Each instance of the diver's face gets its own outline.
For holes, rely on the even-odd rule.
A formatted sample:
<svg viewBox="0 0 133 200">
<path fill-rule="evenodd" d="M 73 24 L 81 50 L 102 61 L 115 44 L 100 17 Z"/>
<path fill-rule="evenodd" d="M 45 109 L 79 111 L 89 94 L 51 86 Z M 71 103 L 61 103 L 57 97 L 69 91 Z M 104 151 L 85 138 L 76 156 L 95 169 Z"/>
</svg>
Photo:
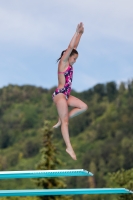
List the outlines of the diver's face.
<svg viewBox="0 0 133 200">
<path fill-rule="evenodd" d="M 78 57 L 78 54 L 75 54 L 69 57 L 69 64 L 72 65 L 75 63 Z"/>
</svg>

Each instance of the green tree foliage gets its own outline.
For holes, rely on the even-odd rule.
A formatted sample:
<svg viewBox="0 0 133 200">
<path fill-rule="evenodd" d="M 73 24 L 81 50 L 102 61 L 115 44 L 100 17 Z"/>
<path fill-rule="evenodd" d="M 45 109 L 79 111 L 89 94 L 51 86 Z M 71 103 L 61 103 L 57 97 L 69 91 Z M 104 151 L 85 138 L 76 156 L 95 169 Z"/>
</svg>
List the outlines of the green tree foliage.
<svg viewBox="0 0 133 200">
<path fill-rule="evenodd" d="M 121 169 L 130 170 L 133 166 L 132 158 L 133 156 L 133 111 L 133 81 L 131 80 L 126 83 L 122 83 L 118 87 L 115 82 L 111 82 L 104 84 L 98 84 L 87 90 L 79 93 L 72 90 L 72 94 L 87 103 L 88 109 L 86 112 L 70 120 L 69 127 L 70 135 L 73 147 L 77 155 L 77 161 L 75 162 L 71 159 L 69 155 L 64 152 L 64 144 L 61 133 L 60 128 L 56 129 L 52 138 L 52 142 L 60 147 L 60 154 L 56 152 L 56 156 L 65 163 L 63 167 L 61 164 L 61 168 L 70 169 L 82 168 L 94 172 L 94 179 L 86 179 L 86 177 L 73 177 L 67 178 L 67 184 L 69 188 L 90 187 L 107 187 L 108 183 L 107 176 L 108 172 L 116 172 Z M 57 122 L 58 118 L 56 108 L 52 100 L 51 95 L 55 88 L 49 90 L 37 87 L 26 85 L 20 87 L 16 85 L 10 85 L 1 89 L 0 90 L 0 170 L 25 170 L 32 169 L 39 160 L 39 151 L 41 140 L 41 128 L 44 124 L 44 119 L 51 120 L 51 127 Z M 0 185 L 1 189 L 12 189 L 35 188 L 32 181 L 28 180 L 21 180 L 14 181 L 16 180 L 8 181 L 1 180 Z M 95 199 L 115 200 L 115 197 L 105 196 L 98 196 Z M 75 200 L 84 199 L 86 197 L 81 196 L 74 196 Z"/>
<path fill-rule="evenodd" d="M 126 170 L 122 169 L 116 172 L 109 174 L 110 182 L 111 185 L 115 187 L 128 188 L 128 189 L 133 191 L 133 168 L 129 170 Z M 130 195 L 124 194 L 120 194 L 122 195 L 117 196 L 117 200 L 132 200 L 133 198 L 133 194 L 128 194 Z"/>
<path fill-rule="evenodd" d="M 107 82 L 106 88 L 107 94 L 109 101 L 111 101 L 115 99 L 117 94 L 117 86 L 115 82 L 109 82 L 108 84 Z"/>
<path fill-rule="evenodd" d="M 122 94 L 126 91 L 126 87 L 124 82 L 121 82 L 120 86 L 119 87 L 119 93 Z"/>
<path fill-rule="evenodd" d="M 10 137 L 7 129 L 5 130 L 4 131 L 4 127 L 1 126 L 0 135 L 0 148 L 7 148 L 10 144 Z M 2 131 L 1 132 L 1 130 L 2 130 Z"/>
<path fill-rule="evenodd" d="M 1 197 L 0 199 L 3 200 L 39 200 L 39 198 L 35 197 Z"/>
<path fill-rule="evenodd" d="M 105 89 L 105 85 L 103 84 L 98 84 L 94 86 L 94 93 L 97 93 L 101 96 L 99 97 L 103 97 L 104 96 L 106 92 Z"/>
<path fill-rule="evenodd" d="M 32 157 L 36 155 L 39 151 L 39 149 L 40 147 L 38 142 L 32 139 L 33 140 L 29 139 L 25 142 L 23 149 L 24 147 L 23 152 L 23 156 L 26 158 Z"/>
<path fill-rule="evenodd" d="M 53 130 L 49 121 L 45 121 L 44 126 L 43 130 L 42 128 L 43 138 L 43 146 L 41 150 L 42 157 L 38 165 L 37 164 L 37 169 L 40 170 L 52 170 L 59 169 L 59 166 L 63 165 L 59 158 L 58 157 L 59 152 L 57 150 L 56 146 L 54 145 L 53 138 Z M 66 186 L 65 182 L 63 178 L 40 178 L 35 181 L 37 185 L 38 186 L 45 189 L 51 189 L 66 188 Z M 69 197 L 65 197 L 49 196 L 47 197 L 43 196 L 38 197 L 43 200 L 58 200 L 63 198 L 65 200 L 69 200 L 73 198 Z"/>
<path fill-rule="evenodd" d="M 133 80 L 128 81 L 128 85 L 127 83 L 128 87 L 129 95 L 132 96 L 133 96 Z"/>
</svg>

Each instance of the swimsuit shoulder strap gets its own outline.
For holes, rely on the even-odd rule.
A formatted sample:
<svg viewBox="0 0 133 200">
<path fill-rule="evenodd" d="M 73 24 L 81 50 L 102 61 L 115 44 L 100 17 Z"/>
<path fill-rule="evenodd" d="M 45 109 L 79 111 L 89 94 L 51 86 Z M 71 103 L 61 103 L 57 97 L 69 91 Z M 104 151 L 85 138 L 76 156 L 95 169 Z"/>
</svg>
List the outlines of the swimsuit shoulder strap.
<svg viewBox="0 0 133 200">
<path fill-rule="evenodd" d="M 64 74 L 66 72 L 58 72 L 58 74 Z"/>
<path fill-rule="evenodd" d="M 73 67 L 69 65 L 67 69 L 63 72 L 58 72 L 58 74 L 63 74 L 70 68 L 71 68 Z"/>
</svg>

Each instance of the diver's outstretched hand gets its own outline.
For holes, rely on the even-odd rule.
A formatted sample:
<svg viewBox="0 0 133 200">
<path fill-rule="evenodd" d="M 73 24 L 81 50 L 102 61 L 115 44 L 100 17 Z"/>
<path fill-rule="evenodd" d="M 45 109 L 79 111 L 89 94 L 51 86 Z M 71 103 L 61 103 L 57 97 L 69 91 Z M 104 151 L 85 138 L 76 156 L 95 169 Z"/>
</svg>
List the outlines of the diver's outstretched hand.
<svg viewBox="0 0 133 200">
<path fill-rule="evenodd" d="M 76 32 L 82 34 L 83 34 L 84 30 L 84 27 L 82 22 L 80 22 L 77 27 Z"/>
</svg>

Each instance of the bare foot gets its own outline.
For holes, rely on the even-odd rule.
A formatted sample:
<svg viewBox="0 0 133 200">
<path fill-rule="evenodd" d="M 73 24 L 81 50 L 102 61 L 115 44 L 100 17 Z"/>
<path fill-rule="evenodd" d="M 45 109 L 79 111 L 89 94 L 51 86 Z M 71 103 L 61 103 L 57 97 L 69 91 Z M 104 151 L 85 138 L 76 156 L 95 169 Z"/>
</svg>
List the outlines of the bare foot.
<svg viewBox="0 0 133 200">
<path fill-rule="evenodd" d="M 58 123 L 53 126 L 53 128 L 58 128 L 61 124 L 60 118 L 58 122 Z"/>
<path fill-rule="evenodd" d="M 72 158 L 73 160 L 77 160 L 76 155 L 72 148 L 67 148 L 66 151 Z"/>
</svg>

